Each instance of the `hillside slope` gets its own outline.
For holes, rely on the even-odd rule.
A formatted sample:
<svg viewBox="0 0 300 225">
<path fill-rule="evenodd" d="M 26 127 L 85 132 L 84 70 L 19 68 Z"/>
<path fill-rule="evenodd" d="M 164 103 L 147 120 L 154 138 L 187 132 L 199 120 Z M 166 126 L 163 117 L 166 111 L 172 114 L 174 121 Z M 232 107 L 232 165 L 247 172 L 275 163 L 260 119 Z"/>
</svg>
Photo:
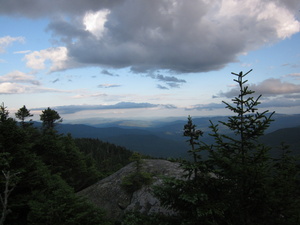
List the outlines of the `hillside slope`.
<svg viewBox="0 0 300 225">
<path fill-rule="evenodd" d="M 282 143 L 287 145 L 289 146 L 289 150 L 292 151 L 293 155 L 300 155 L 300 126 L 298 127 L 286 128 L 277 130 L 273 132 L 267 134 L 262 137 L 261 137 L 260 141 L 265 144 L 271 147 L 272 151 L 271 150 L 272 155 L 277 156 L 281 153 L 280 147 Z"/>
<path fill-rule="evenodd" d="M 165 158 L 172 157 L 185 157 L 188 147 L 183 140 L 181 135 L 176 136 L 175 139 L 169 139 L 162 135 L 154 133 L 150 131 L 139 129 L 128 129 L 116 127 L 98 128 L 86 125 L 59 124 L 57 128 L 58 132 L 66 134 L 69 133 L 75 138 L 93 138 L 108 142 L 116 145 L 123 146 L 132 151 L 136 151 L 142 154 L 147 155 L 154 157 L 161 157 Z"/>
<path fill-rule="evenodd" d="M 60 133 L 71 133 L 74 138 L 95 138 L 105 142 L 109 142 L 118 145 L 126 147 L 130 150 L 154 157 L 158 157 L 169 158 L 167 157 L 177 158 L 181 157 L 185 158 L 189 149 L 186 139 L 182 136 L 183 127 L 186 121 L 182 120 L 177 120 L 175 121 L 162 123 L 154 127 L 142 128 L 106 127 L 96 127 L 85 125 L 58 124 L 57 128 Z M 286 144 L 290 145 L 292 150 L 299 152 L 300 141 L 299 134 L 299 128 L 294 126 L 300 126 L 300 115 L 275 115 L 274 116 L 275 121 L 271 123 L 271 125 L 264 136 L 261 138 L 262 142 L 270 146 L 274 149 L 279 146 L 281 142 L 285 142 Z M 227 117 L 216 117 L 210 118 L 198 118 L 192 119 L 199 129 L 204 130 L 204 136 L 201 140 L 209 144 L 213 142 L 212 138 L 207 134 L 211 133 L 209 126 L 209 119 L 211 119 L 216 125 L 219 120 L 226 121 Z M 228 134 L 228 130 L 221 126 L 219 126 L 220 133 Z"/>
</svg>

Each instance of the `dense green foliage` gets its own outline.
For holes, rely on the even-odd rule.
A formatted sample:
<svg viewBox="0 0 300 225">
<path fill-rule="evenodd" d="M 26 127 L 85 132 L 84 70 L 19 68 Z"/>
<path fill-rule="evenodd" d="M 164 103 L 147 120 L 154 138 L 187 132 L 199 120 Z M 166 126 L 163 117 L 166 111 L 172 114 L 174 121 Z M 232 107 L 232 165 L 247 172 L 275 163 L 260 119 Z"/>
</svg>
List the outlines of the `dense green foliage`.
<svg viewBox="0 0 300 225">
<path fill-rule="evenodd" d="M 163 186 L 157 187 L 155 193 L 164 206 L 171 208 L 178 213 L 180 224 L 227 225 L 233 225 L 288 224 L 293 225 L 300 224 L 300 185 L 299 168 L 296 160 L 283 145 L 281 157 L 273 159 L 269 154 L 270 148 L 260 143 L 259 139 L 272 121 L 272 115 L 268 111 L 258 112 L 258 108 L 260 96 L 256 98 L 252 96 L 254 92 L 248 89 L 243 78 L 250 72 L 235 74 L 240 90 L 239 95 L 232 99 L 232 105 L 224 102 L 227 108 L 234 113 L 226 122 L 218 121 L 221 125 L 230 129 L 234 133 L 230 135 L 219 134 L 219 125 L 211 124 L 211 135 L 215 140 L 214 144 L 209 145 L 199 140 L 203 133 L 197 130 L 190 117 L 184 128 L 184 135 L 189 138 L 188 141 L 191 146 L 190 154 L 194 160 L 181 163 L 186 172 L 186 177 L 180 179 L 170 178 L 166 179 Z M 208 158 L 203 159 L 201 156 L 203 151 L 207 152 Z"/>
<path fill-rule="evenodd" d="M 43 110 L 41 115 L 40 116 L 40 120 L 44 123 L 42 123 L 44 128 L 47 130 L 48 129 L 53 129 L 56 124 L 62 122 L 62 119 L 58 113 L 58 112 L 48 107 L 47 109 Z"/>
<path fill-rule="evenodd" d="M 116 171 L 120 169 L 129 163 L 130 163 L 130 158 L 133 152 L 123 147 L 119 146 L 106 142 L 104 142 L 98 139 L 84 138 L 78 138 L 74 140 L 76 145 L 82 153 L 86 156 L 92 161 L 93 161 L 95 166 L 100 173 L 100 177 L 105 177 Z"/>
<path fill-rule="evenodd" d="M 16 113 L 16 117 L 21 121 L 20 125 L 15 119 L 9 117 L 9 113 L 5 106 L 1 104 L 0 111 L 0 185 L 1 213 L 0 224 L 8 224 L 12 225 L 27 224 L 32 224 L 36 225 L 41 224 L 57 225 L 66 224 L 70 225 L 77 224 L 109 224 L 104 220 L 105 216 L 103 211 L 95 207 L 74 193 L 96 182 L 99 178 L 103 176 L 103 170 L 99 170 L 101 162 L 107 160 L 114 160 L 115 156 L 110 159 L 108 154 L 102 159 L 85 154 L 81 149 L 89 149 L 88 145 L 84 146 L 84 140 L 76 141 L 69 135 L 59 135 L 54 128 L 55 123 L 61 121 L 59 114 L 55 111 L 49 108 L 43 111 L 41 118 L 45 124 L 41 129 L 34 127 L 30 121 L 26 122 L 27 117 L 32 117 L 28 109 L 24 106 Z M 123 156 L 116 147 L 112 150 L 121 157 L 120 164 L 125 163 L 127 155 L 127 162 L 131 151 L 126 150 Z M 97 148 L 103 147 L 102 152 L 107 152 L 111 146 L 107 145 L 98 145 Z M 112 173 L 116 167 L 106 167 L 105 173 Z M 93 141 L 90 140 L 85 142 L 86 144 Z M 77 147 L 80 141 L 81 148 Z M 101 153 L 92 152 L 96 155 Z"/>
<path fill-rule="evenodd" d="M 20 120 L 21 121 L 21 125 L 24 126 L 27 124 L 27 125 L 31 125 L 32 123 L 27 122 L 26 124 L 25 121 L 27 117 L 28 117 L 28 118 L 33 116 L 34 115 L 29 112 L 31 111 L 27 109 L 25 105 L 23 107 L 18 110 L 15 114 L 16 118 Z"/>
</svg>

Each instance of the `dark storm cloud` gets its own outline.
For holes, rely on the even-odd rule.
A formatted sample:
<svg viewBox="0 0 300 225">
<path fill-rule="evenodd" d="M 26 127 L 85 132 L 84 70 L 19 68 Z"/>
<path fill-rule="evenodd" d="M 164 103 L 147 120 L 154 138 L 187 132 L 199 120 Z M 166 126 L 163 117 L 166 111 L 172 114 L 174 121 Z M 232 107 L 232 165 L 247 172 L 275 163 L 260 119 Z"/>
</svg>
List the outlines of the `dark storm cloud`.
<svg viewBox="0 0 300 225">
<path fill-rule="evenodd" d="M 61 36 L 61 41 L 66 43 L 68 42 L 72 43 L 77 38 L 85 39 L 90 35 L 84 30 L 84 26 L 80 23 L 77 21 L 73 21 L 73 23 L 63 20 L 56 19 L 50 23 L 47 28 L 46 31 L 52 31 L 54 37 L 57 36 Z"/>
<path fill-rule="evenodd" d="M 99 10 L 103 8 L 111 8 L 115 5 L 126 5 L 127 0 L 101 0 L 97 1 L 93 0 L 73 0 L 71 5 L 69 0 L 54 0 L 50 1 L 46 0 L 21 0 L 0 0 L 0 13 L 7 15 L 14 15 L 30 17 L 43 17 L 48 15 L 52 15 L 58 13 L 64 14 L 68 13 L 72 14 L 76 13 L 80 13 L 88 11 L 95 11 Z M 269 2 L 273 2 L 280 5 L 281 7 L 285 7 L 290 10 L 295 12 L 299 11 L 299 0 L 269 0 Z M 180 1 L 174 0 L 160 0 L 163 4 L 163 8 L 167 11 L 170 4 L 170 8 Z M 221 1 L 208 1 L 209 3 L 214 4 Z"/>
<path fill-rule="evenodd" d="M 119 102 L 119 103 L 112 105 L 78 105 L 58 106 L 52 108 L 56 110 L 60 113 L 63 114 L 71 114 L 82 111 L 91 110 L 101 110 L 120 109 L 135 109 L 150 108 L 161 107 L 169 109 L 176 108 L 175 106 L 171 105 L 163 105 L 147 103 L 124 102 L 123 102 Z M 35 110 L 42 110 L 42 108 L 35 108 L 37 109 L 32 109 Z"/>
<path fill-rule="evenodd" d="M 93 11 L 99 10 L 104 7 L 106 8 L 123 1 L 121 0 L 113 0 L 115 1 L 107 0 L 101 0 L 97 1 L 93 0 L 72 0 L 71 2 L 68 0 L 50 0 L 52 1 L 44 0 L 0 0 L 0 13 L 6 15 L 12 15 L 23 16 L 31 18 L 35 18 L 48 16 L 52 16 L 58 14 L 80 14 L 86 11 Z"/>
<path fill-rule="evenodd" d="M 128 67 L 135 72 L 147 72 L 162 69 L 183 73 L 196 72 L 202 72 L 221 69 L 229 63 L 237 61 L 239 55 L 258 48 L 266 44 L 281 40 L 299 32 L 299 22 L 293 14 L 300 8 L 300 0 L 234 0 L 228 1 L 214 0 L 210 1 L 204 0 L 196 0 L 192 1 L 182 0 L 125 0 L 111 1 L 73 0 L 72 2 L 65 0 L 43 1 L 29 0 L 25 1 L 13 0 L 0 0 L 0 13 L 8 15 L 12 14 L 31 17 L 56 15 L 56 13 L 68 15 L 71 19 L 67 20 L 62 16 L 49 24 L 48 29 L 53 33 L 57 40 L 67 48 L 69 62 L 65 62 L 66 66 L 56 69 L 65 69 L 69 66 L 103 66 L 113 68 L 124 68 Z M 106 17 L 98 18 L 91 29 L 87 29 L 83 19 L 87 12 L 95 12 L 106 9 Z"/>
<path fill-rule="evenodd" d="M 180 72 L 201 72 L 221 69 L 228 63 L 236 61 L 238 55 L 244 52 L 258 48 L 268 42 L 272 42 L 291 34 L 279 29 L 282 25 L 279 21 L 287 19 L 268 15 L 270 9 L 263 9 L 263 2 L 254 2 L 252 8 L 257 3 L 260 7 L 257 13 L 248 13 L 248 8 L 242 6 L 235 12 L 224 12 L 220 1 L 207 2 L 203 1 L 165 1 L 159 0 L 147 1 L 133 0 L 131 1 L 124 1 L 110 10 L 105 25 L 105 31 L 100 39 L 92 38 L 88 41 L 84 38 L 69 46 L 69 54 L 79 62 L 110 66 L 114 68 L 130 67 L 134 71 L 143 71 L 159 69 L 165 69 Z M 259 18 L 266 14 L 264 20 Z M 236 4 L 243 4 L 239 0 Z"/>
<path fill-rule="evenodd" d="M 288 10 L 296 12 L 299 12 L 300 8 L 299 10 L 299 1 L 297 0 L 278 0 L 274 1 L 277 2 L 283 6 L 281 7 L 286 7 Z"/>
<path fill-rule="evenodd" d="M 101 39 L 94 38 L 86 39 L 86 37 L 81 36 L 77 42 L 71 45 L 67 43 L 70 56 L 74 57 L 79 62 L 84 64 L 91 63 L 89 64 L 107 65 L 115 68 L 130 67 L 135 71 L 145 71 L 155 69 L 166 69 L 181 72 L 193 72 L 215 70 L 220 69 L 228 63 L 234 61 L 237 53 L 245 50 L 245 44 L 241 37 L 235 37 L 231 32 L 226 34 L 218 35 L 218 30 L 212 30 L 208 27 L 216 28 L 214 23 L 210 21 L 201 19 L 208 13 L 209 5 L 201 1 L 193 2 L 186 2 L 178 1 L 178 5 L 172 6 L 166 1 L 155 0 L 151 1 L 139 1 L 124 1 L 124 3 L 116 6 L 109 14 L 105 26 L 106 30 Z M 57 35 L 60 31 L 56 28 L 58 24 L 49 26 Z M 62 36 L 67 35 L 62 32 Z"/>
</svg>

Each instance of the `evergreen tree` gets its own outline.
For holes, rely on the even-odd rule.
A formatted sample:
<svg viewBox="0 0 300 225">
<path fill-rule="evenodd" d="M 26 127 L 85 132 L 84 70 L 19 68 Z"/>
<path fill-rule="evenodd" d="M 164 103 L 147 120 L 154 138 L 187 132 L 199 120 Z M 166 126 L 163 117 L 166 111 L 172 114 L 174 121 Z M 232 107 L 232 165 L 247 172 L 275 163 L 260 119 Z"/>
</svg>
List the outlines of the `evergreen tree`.
<svg viewBox="0 0 300 225">
<path fill-rule="evenodd" d="M 64 174 L 74 180 L 78 177 L 79 181 L 88 179 L 83 176 L 90 177 L 87 170 L 83 175 L 81 170 L 85 165 L 81 158 L 76 156 L 76 152 L 72 150 L 75 145 L 70 137 L 61 138 L 53 132 L 49 132 L 38 133 L 38 130 L 20 127 L 14 119 L 10 118 L 7 110 L 3 104 L 0 108 L 0 171 L 4 171 L 4 176 L 0 176 L 0 194 L 4 204 L 0 205 L 2 216 L 0 219 L 1 223 L 5 220 L 5 224 L 15 225 L 24 224 L 55 224 L 59 225 L 64 224 L 72 225 L 83 224 L 91 224 L 95 225 L 106 224 L 103 211 L 96 208 L 83 199 L 79 198 L 75 193 L 73 188 L 67 183 L 71 180 L 64 180 L 61 175 L 65 171 L 69 171 Z M 54 165 L 47 164 L 45 158 L 41 155 L 37 154 L 36 148 L 40 142 L 48 139 L 53 141 L 49 147 L 59 152 L 60 156 L 63 156 L 67 163 L 65 167 L 62 163 L 58 165 Z M 76 172 L 70 171 L 70 167 L 74 167 L 74 170 L 78 169 L 81 172 Z M 71 159 L 67 162 L 68 157 Z"/>
<path fill-rule="evenodd" d="M 44 129 L 47 130 L 53 130 L 55 125 L 58 123 L 62 122 L 62 119 L 57 111 L 54 110 L 49 107 L 47 109 L 43 110 L 41 115 L 40 116 L 40 120 L 42 121 Z"/>
<path fill-rule="evenodd" d="M 15 114 L 16 118 L 20 120 L 21 120 L 21 124 L 24 128 L 25 123 L 25 119 L 29 117 L 31 117 L 34 115 L 29 112 L 31 111 L 27 109 L 25 105 L 23 107 L 18 110 Z"/>
<path fill-rule="evenodd" d="M 157 187 L 155 193 L 164 205 L 177 211 L 182 224 L 248 225 L 257 224 L 299 224 L 300 220 L 299 215 L 299 169 L 296 165 L 296 161 L 285 155 L 275 163 L 269 154 L 269 148 L 259 142 L 259 137 L 261 137 L 272 121 L 271 117 L 274 113 L 269 113 L 268 111 L 258 112 L 259 99 L 262 97 L 253 98 L 254 91 L 249 90 L 243 79 L 250 71 L 245 74 L 241 73 L 237 74 L 233 73 L 238 78 L 233 80 L 238 83 L 239 95 L 232 99 L 232 104 L 225 102 L 226 107 L 235 114 L 229 117 L 227 122 L 218 121 L 223 126 L 232 132 L 228 134 L 219 134 L 219 124 L 215 125 L 211 122 L 211 129 L 215 142 L 211 146 L 198 140 L 199 135 L 195 135 L 195 127 L 189 116 L 184 135 L 190 137 L 189 141 L 192 146 L 191 152 L 194 162 L 183 162 L 183 166 L 188 172 L 188 179 L 167 179 L 162 187 Z M 203 150 L 208 152 L 208 159 L 203 160 L 200 155 Z M 292 195 L 283 194 L 282 191 L 287 192 L 290 188 Z M 192 170 L 195 176 L 191 176 Z M 290 182 L 286 182 L 287 176 Z"/>
<path fill-rule="evenodd" d="M 7 109 L 8 108 L 4 106 L 4 104 L 3 102 L 0 106 L 0 122 L 5 122 L 7 120 L 9 113 Z"/>
<path fill-rule="evenodd" d="M 129 163 L 130 163 L 130 157 L 132 156 L 133 152 L 123 147 L 115 145 L 110 143 L 101 141 L 97 139 L 85 138 L 77 138 L 74 140 L 76 145 L 82 153 L 86 156 L 88 161 L 90 165 L 95 165 L 96 169 L 101 173 L 101 179 L 108 176 L 120 169 Z"/>
<path fill-rule="evenodd" d="M 42 160 L 48 167 L 52 174 L 59 174 L 76 192 L 94 183 L 100 178 L 100 174 L 93 163 L 91 164 L 89 160 L 79 149 L 76 145 L 73 138 L 69 135 L 65 136 L 57 133 L 53 127 L 48 132 L 44 132 L 40 135 L 39 139 L 35 141 L 35 144 L 32 149 Z"/>
<path fill-rule="evenodd" d="M 131 194 L 136 191 L 140 189 L 145 185 L 149 185 L 152 181 L 152 174 L 146 172 L 142 170 L 143 160 L 143 156 L 139 153 L 138 152 L 134 152 L 130 158 L 130 159 L 134 164 L 134 171 L 128 175 L 122 178 L 122 182 L 121 185 L 127 192 Z"/>
<path fill-rule="evenodd" d="M 3 225 L 5 221 L 8 214 L 11 213 L 10 205 L 9 204 L 10 200 L 9 198 L 12 192 L 16 186 L 18 182 L 18 178 L 19 173 L 17 172 L 13 173 L 9 170 L 7 170 L 7 171 L 3 168 L 9 166 L 7 161 L 4 159 L 6 155 L 2 153 L 0 153 L 1 159 L 0 166 L 2 169 L 2 173 L 3 177 L 1 177 L 0 181 L 0 185 L 4 185 L 0 189 L 2 191 L 3 188 L 3 193 L 1 191 L 0 195 L 0 202 L 2 210 L 2 213 L 0 219 L 0 225 Z"/>
<path fill-rule="evenodd" d="M 271 183 L 271 189 L 270 193 L 272 202 L 271 214 L 270 218 L 273 219 L 272 224 L 292 224 L 300 224 L 300 215 L 299 211 L 300 207 L 300 177 L 300 170 L 299 157 L 293 156 L 289 149 L 286 145 L 282 144 L 282 146 L 280 146 L 281 154 L 279 157 L 274 159 L 273 179 Z M 280 217 L 277 216 L 280 215 Z"/>
<path fill-rule="evenodd" d="M 198 171 L 199 163 L 201 163 L 201 154 L 198 153 L 202 150 L 199 147 L 199 143 L 200 145 L 199 139 L 203 134 L 204 133 L 200 130 L 196 129 L 196 125 L 193 124 L 192 119 L 189 115 L 188 117 L 188 121 L 186 125 L 184 125 L 184 130 L 183 135 L 190 138 L 187 141 L 191 147 L 191 149 L 187 152 L 192 155 L 193 162 L 189 164 L 189 161 L 185 161 L 185 166 L 184 168 L 189 171 L 188 176 L 189 178 L 193 175 L 196 180 L 198 176 Z"/>
</svg>

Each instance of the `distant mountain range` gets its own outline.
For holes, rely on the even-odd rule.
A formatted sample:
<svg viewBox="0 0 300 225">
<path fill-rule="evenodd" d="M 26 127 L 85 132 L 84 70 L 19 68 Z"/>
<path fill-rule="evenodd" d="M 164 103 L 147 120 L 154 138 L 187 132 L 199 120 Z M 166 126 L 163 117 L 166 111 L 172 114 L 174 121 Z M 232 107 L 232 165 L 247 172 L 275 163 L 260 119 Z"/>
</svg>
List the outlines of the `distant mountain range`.
<svg viewBox="0 0 300 225">
<path fill-rule="evenodd" d="M 187 123 L 187 119 L 179 119 L 175 120 L 147 122 L 143 121 L 136 121 L 122 120 L 112 123 L 91 125 L 77 124 L 60 124 L 57 128 L 60 133 L 69 133 L 75 138 L 79 138 L 83 137 L 88 138 L 95 138 L 128 148 L 130 150 L 139 152 L 154 157 L 161 157 L 166 158 L 171 157 L 175 158 L 180 157 L 186 157 L 189 147 L 185 140 L 188 139 L 182 136 L 183 125 Z M 282 141 L 290 145 L 292 150 L 300 153 L 300 114 L 291 115 L 275 114 L 273 117 L 274 120 L 264 136 L 261 140 L 275 149 Z M 220 121 L 227 121 L 227 117 L 221 116 L 219 117 L 209 117 L 193 118 L 194 125 L 195 123 L 198 129 L 202 130 L 205 134 L 202 140 L 209 144 L 212 140 L 208 134 L 210 131 L 210 119 L 215 125 Z M 220 126 L 220 132 L 226 133 L 229 132 Z"/>
<path fill-rule="evenodd" d="M 97 139 L 125 147 L 130 150 L 135 151 L 154 157 L 184 157 L 186 151 L 188 146 L 184 142 L 180 136 L 179 137 L 181 140 L 177 140 L 174 138 L 166 138 L 167 135 L 160 136 L 161 133 L 153 131 L 140 129 L 129 129 L 117 127 L 113 127 L 99 128 L 86 125 L 76 124 L 78 125 L 64 124 L 60 124 L 57 128 L 59 132 L 65 134 L 69 133 L 75 138 L 97 138 Z"/>
</svg>

